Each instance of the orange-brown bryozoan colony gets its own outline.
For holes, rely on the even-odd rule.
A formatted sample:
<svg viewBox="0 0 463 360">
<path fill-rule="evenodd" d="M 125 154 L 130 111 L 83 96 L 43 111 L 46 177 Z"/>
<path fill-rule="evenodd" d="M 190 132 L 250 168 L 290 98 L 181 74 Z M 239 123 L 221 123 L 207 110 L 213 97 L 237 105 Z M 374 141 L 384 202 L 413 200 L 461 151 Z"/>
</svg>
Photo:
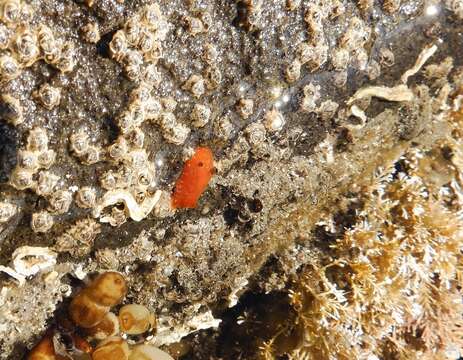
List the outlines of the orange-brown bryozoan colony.
<svg viewBox="0 0 463 360">
<path fill-rule="evenodd" d="M 182 173 L 176 183 L 173 195 L 172 196 L 172 207 L 177 208 L 196 208 L 198 199 L 206 189 L 214 171 L 214 163 L 212 151 L 206 147 L 198 147 L 195 151 L 194 155 L 185 163 Z"/>
</svg>

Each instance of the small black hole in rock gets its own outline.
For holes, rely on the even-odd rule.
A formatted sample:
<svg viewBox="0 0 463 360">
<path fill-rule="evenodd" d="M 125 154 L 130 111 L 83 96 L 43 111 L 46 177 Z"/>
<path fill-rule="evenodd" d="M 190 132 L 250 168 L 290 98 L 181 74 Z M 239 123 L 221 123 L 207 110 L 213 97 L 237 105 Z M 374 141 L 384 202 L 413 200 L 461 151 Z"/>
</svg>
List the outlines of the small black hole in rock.
<svg viewBox="0 0 463 360">
<path fill-rule="evenodd" d="M 96 44 L 97 53 L 101 56 L 106 58 L 110 58 L 111 56 L 109 47 L 109 43 L 110 43 L 116 31 L 117 30 L 114 30 L 103 35 L 100 39 Z"/>
</svg>

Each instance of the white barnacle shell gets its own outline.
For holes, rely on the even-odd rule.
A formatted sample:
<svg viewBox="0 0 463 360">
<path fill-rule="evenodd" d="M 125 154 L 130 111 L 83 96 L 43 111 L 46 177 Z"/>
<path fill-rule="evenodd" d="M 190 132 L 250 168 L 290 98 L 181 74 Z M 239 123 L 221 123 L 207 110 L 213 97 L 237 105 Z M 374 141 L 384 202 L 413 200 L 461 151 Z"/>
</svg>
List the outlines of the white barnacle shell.
<svg viewBox="0 0 463 360">
<path fill-rule="evenodd" d="M 163 17 L 160 9 L 158 4 L 156 4 L 146 5 L 142 12 L 142 20 L 145 25 L 149 28 L 155 30 L 159 29 L 160 26 L 163 22 Z"/>
<path fill-rule="evenodd" d="M 42 247 L 22 246 L 14 251 L 12 255 L 12 261 L 14 270 L 19 274 L 26 277 L 34 275 L 42 271 L 47 270 L 51 268 L 56 264 L 56 260 L 57 254 L 51 250 L 47 247 Z"/>
<path fill-rule="evenodd" d="M 285 124 L 285 120 L 283 114 L 277 110 L 275 109 L 274 109 L 268 112 L 267 112 L 264 118 L 264 125 L 266 129 L 270 132 L 274 132 L 279 131 L 283 128 Z"/>
<path fill-rule="evenodd" d="M 340 47 L 338 47 L 334 49 L 331 57 L 331 61 L 333 66 L 336 70 L 341 70 L 346 69 L 349 63 L 350 59 L 350 54 L 348 50 L 344 48 Z"/>
<path fill-rule="evenodd" d="M 186 126 L 182 124 L 178 123 L 177 124 L 163 133 L 163 135 L 166 140 L 167 141 L 176 145 L 181 145 L 185 142 L 189 135 L 191 130 Z"/>
<path fill-rule="evenodd" d="M 17 162 L 18 166 L 26 170 L 28 170 L 34 172 L 39 168 L 38 160 L 37 159 L 38 155 L 37 152 L 32 151 L 28 150 L 19 150 L 18 153 L 17 158 Z"/>
<path fill-rule="evenodd" d="M 220 71 L 218 67 L 212 66 L 210 66 L 205 69 L 204 75 L 206 86 L 209 90 L 211 90 L 217 88 L 220 83 L 222 82 L 222 74 Z"/>
<path fill-rule="evenodd" d="M 0 202 L 0 223 L 4 223 L 8 221 L 16 214 L 18 210 L 17 206 L 11 203 L 5 201 L 1 201 L 3 202 Z"/>
<path fill-rule="evenodd" d="M 197 99 L 205 93 L 205 82 L 202 76 L 198 75 L 191 75 L 191 76 L 184 85 L 183 87 L 185 90 L 189 90 Z"/>
<path fill-rule="evenodd" d="M 1 20 L 2 20 L 8 25 L 14 25 L 18 23 L 20 19 L 21 13 L 21 7 L 20 0 L 5 0 L 0 3 L 1 15 Z"/>
<path fill-rule="evenodd" d="M 43 84 L 39 89 L 34 95 L 40 102 L 43 106 L 49 110 L 53 109 L 54 107 L 58 106 L 61 98 L 61 92 L 60 88 L 54 87 L 48 84 Z"/>
<path fill-rule="evenodd" d="M 194 17 L 186 17 L 185 20 L 186 23 L 188 28 L 188 32 L 192 35 L 194 36 L 200 33 L 202 33 L 206 31 L 206 29 L 201 19 Z"/>
<path fill-rule="evenodd" d="M 10 80 L 14 79 L 18 77 L 20 73 L 20 66 L 18 62 L 17 62 L 15 58 L 9 55 L 3 55 L 1 56 L 0 57 L 0 79 L 3 80 Z"/>
<path fill-rule="evenodd" d="M 125 204 L 125 210 L 130 218 L 135 221 L 140 221 L 147 217 L 161 197 L 161 191 L 157 190 L 153 196 L 146 196 L 145 200 L 140 204 L 138 204 L 135 198 L 128 190 L 117 189 L 106 192 L 98 204 L 94 207 L 93 214 L 94 218 L 99 218 L 106 207 L 121 203 Z M 109 222 L 109 219 L 101 218 L 100 221 L 105 222 Z"/>
<path fill-rule="evenodd" d="M 139 128 L 135 128 L 129 132 L 125 134 L 124 133 L 125 138 L 129 144 L 133 149 L 139 149 L 143 148 L 144 141 L 145 139 L 145 135 L 143 131 Z"/>
<path fill-rule="evenodd" d="M 140 85 L 132 90 L 130 94 L 130 101 L 133 102 L 144 103 L 148 101 L 151 97 L 151 88 L 148 84 L 144 83 L 141 83 Z"/>
<path fill-rule="evenodd" d="M 76 203 L 79 207 L 88 209 L 94 207 L 96 203 L 96 192 L 94 188 L 90 187 L 83 187 L 77 192 L 76 197 Z"/>
<path fill-rule="evenodd" d="M 73 199 L 72 197 L 72 193 L 69 191 L 65 190 L 61 190 L 53 193 L 49 200 L 50 205 L 49 210 L 53 212 L 59 214 L 63 214 L 70 210 L 69 209 Z"/>
<path fill-rule="evenodd" d="M 238 101 L 237 109 L 240 115 L 243 119 L 247 119 L 252 115 L 254 107 L 254 101 L 251 99 L 240 99 L 239 103 Z"/>
<path fill-rule="evenodd" d="M 39 166 L 46 169 L 50 168 L 51 166 L 54 162 L 56 158 L 56 153 L 54 150 L 50 149 L 46 149 L 38 154 L 38 158 L 37 158 Z"/>
<path fill-rule="evenodd" d="M 100 39 L 100 35 L 99 28 L 97 23 L 87 23 L 82 29 L 83 34 L 85 41 L 89 42 L 90 43 L 97 43 Z"/>
<path fill-rule="evenodd" d="M 40 152 L 46 150 L 48 146 L 48 137 L 46 132 L 43 128 L 37 127 L 30 131 L 27 140 L 27 149 L 32 151 L 36 151 Z"/>
<path fill-rule="evenodd" d="M 153 98 L 151 98 L 146 102 L 144 104 L 144 108 L 145 116 L 147 120 L 158 120 L 159 117 L 162 111 L 162 106 L 159 101 Z"/>
<path fill-rule="evenodd" d="M 217 61 L 218 53 L 217 48 L 213 45 L 209 43 L 208 43 L 204 46 L 203 57 L 204 61 L 209 64 L 213 64 Z"/>
<path fill-rule="evenodd" d="M 37 59 L 40 53 L 39 49 L 37 45 L 37 38 L 35 34 L 26 28 L 24 30 L 18 33 L 14 41 L 15 49 L 18 56 L 19 61 L 25 66 L 29 66 L 33 64 Z"/>
<path fill-rule="evenodd" d="M 231 136 L 234 130 L 234 127 L 230 120 L 229 116 L 221 116 L 214 125 L 214 132 L 220 139 L 224 140 L 228 140 Z"/>
<path fill-rule="evenodd" d="M 37 32 L 38 43 L 40 47 L 44 54 L 50 54 L 54 53 L 58 45 L 54 35 L 49 27 L 43 24 L 41 24 L 38 29 Z"/>
<path fill-rule="evenodd" d="M 39 195 L 43 196 L 50 195 L 54 190 L 59 180 L 58 176 L 48 171 L 42 171 L 39 173 L 39 177 L 37 183 L 35 187 L 35 192 Z"/>
<path fill-rule="evenodd" d="M 24 169 L 18 167 L 13 170 L 13 171 L 10 177 L 9 183 L 15 188 L 19 190 L 24 190 L 28 188 L 31 188 L 34 184 L 33 176 L 34 172 L 30 170 Z"/>
<path fill-rule="evenodd" d="M 144 69 L 143 76 L 143 80 L 147 83 L 153 86 L 158 86 L 160 83 L 162 79 L 162 75 L 161 74 L 158 70 L 156 64 L 150 64 Z"/>
<path fill-rule="evenodd" d="M 291 83 L 294 82 L 300 78 L 301 72 L 301 67 L 302 65 L 300 61 L 296 58 L 286 67 L 286 71 L 285 72 L 287 81 Z"/>
<path fill-rule="evenodd" d="M 54 223 L 53 217 L 52 216 L 49 212 L 45 211 L 42 211 L 32 214 L 31 225 L 33 231 L 39 233 L 44 233 L 50 230 Z"/>
<path fill-rule="evenodd" d="M 71 135 L 69 139 L 70 143 L 70 148 L 75 154 L 79 156 L 83 155 L 88 151 L 90 139 L 88 133 L 81 129 L 82 130 L 79 130 L 75 133 Z"/>
<path fill-rule="evenodd" d="M 6 26 L 0 23 L 0 50 L 3 50 L 7 48 L 9 44 L 10 40 L 10 35 L 8 30 Z"/>
<path fill-rule="evenodd" d="M 142 25 L 138 16 L 133 16 L 127 20 L 124 26 L 124 28 L 125 36 L 129 44 L 133 46 L 137 46 L 139 41 L 140 34 L 142 30 Z"/>
<path fill-rule="evenodd" d="M 148 162 L 148 155 L 144 149 L 140 149 L 136 150 L 133 150 L 126 154 L 124 158 L 124 163 L 128 165 L 134 169 L 141 169 L 147 166 Z"/>
<path fill-rule="evenodd" d="M 59 58 L 52 64 L 63 73 L 67 73 L 72 71 L 75 66 L 77 61 L 76 59 L 74 46 L 71 43 L 67 42 L 61 46 L 61 48 L 59 51 Z"/>
<path fill-rule="evenodd" d="M 142 53 L 149 53 L 154 48 L 156 43 L 156 39 L 152 32 L 151 32 L 144 29 L 140 32 L 139 36 L 139 40 L 137 46 Z"/>
<path fill-rule="evenodd" d="M 120 62 L 125 55 L 127 51 L 128 47 L 128 42 L 124 31 L 123 30 L 119 30 L 114 34 L 112 39 L 110 43 L 109 42 L 109 47 L 111 55 L 116 61 Z"/>
<path fill-rule="evenodd" d="M 256 122 L 257 123 L 253 123 L 246 127 L 245 132 L 247 138 L 250 145 L 254 147 L 258 147 L 265 142 L 266 138 L 266 131 L 265 127 L 262 123 Z"/>
<path fill-rule="evenodd" d="M 196 127 L 204 127 L 209 121 L 211 117 L 211 112 L 210 108 L 204 105 L 200 104 L 195 104 L 191 114 L 191 117 L 193 121 L 192 124 Z"/>
<path fill-rule="evenodd" d="M 127 142 L 124 137 L 120 136 L 119 136 L 113 144 L 108 147 L 108 153 L 111 159 L 117 161 L 121 161 L 124 157 L 128 151 L 128 149 Z"/>
</svg>

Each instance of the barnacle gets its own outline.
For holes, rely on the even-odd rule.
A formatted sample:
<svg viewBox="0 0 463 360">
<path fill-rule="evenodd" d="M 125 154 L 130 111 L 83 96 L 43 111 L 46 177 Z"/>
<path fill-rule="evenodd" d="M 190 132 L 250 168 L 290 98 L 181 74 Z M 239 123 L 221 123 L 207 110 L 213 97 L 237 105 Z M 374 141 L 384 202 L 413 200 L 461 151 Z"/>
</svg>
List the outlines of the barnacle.
<svg viewBox="0 0 463 360">
<path fill-rule="evenodd" d="M 18 156 L 17 163 L 19 167 L 29 171 L 34 172 L 39 168 L 39 165 L 37 157 L 37 153 L 32 151 L 26 150 L 21 150 L 19 151 L 18 152 Z"/>
<path fill-rule="evenodd" d="M 302 64 L 301 63 L 298 59 L 295 59 L 287 66 L 286 71 L 286 77 L 287 81 L 291 83 L 294 82 L 299 79 L 301 72 L 301 68 Z"/>
<path fill-rule="evenodd" d="M 96 237 L 101 232 L 101 225 L 93 219 L 87 218 L 88 219 L 79 220 L 62 234 L 57 238 L 54 249 L 59 252 L 67 252 L 74 256 L 78 256 L 78 257 L 86 255 L 91 251 Z"/>
<path fill-rule="evenodd" d="M 76 155 L 81 156 L 85 154 L 88 150 L 89 146 L 89 142 L 90 140 L 88 135 L 87 132 L 83 131 L 84 130 L 80 130 L 74 134 L 71 135 L 69 140 L 70 142 L 70 148 Z"/>
<path fill-rule="evenodd" d="M 200 18 L 190 16 L 185 18 L 185 22 L 186 22 L 189 33 L 194 36 L 200 33 L 202 33 L 206 31 L 206 29 L 203 23 Z"/>
<path fill-rule="evenodd" d="M 49 110 L 50 110 L 59 105 L 60 100 L 61 96 L 61 92 L 59 88 L 54 87 L 48 84 L 43 84 L 34 94 L 34 95 L 40 102 L 43 106 Z"/>
<path fill-rule="evenodd" d="M 25 66 L 29 66 L 33 64 L 37 59 L 40 52 L 38 47 L 38 43 L 36 35 L 28 29 L 25 29 L 18 34 L 14 40 L 15 50 L 17 54 L 19 62 Z"/>
<path fill-rule="evenodd" d="M 216 63 L 218 57 L 218 53 L 217 48 L 213 45 L 209 43 L 208 43 L 204 45 L 203 57 L 204 61 L 209 64 L 213 64 Z"/>
<path fill-rule="evenodd" d="M 190 91 L 194 97 L 198 98 L 202 96 L 205 92 L 205 82 L 202 76 L 196 75 L 191 75 L 191 76 L 184 85 L 183 88 L 186 90 Z"/>
<path fill-rule="evenodd" d="M 58 44 L 52 31 L 49 27 L 43 24 L 41 24 L 38 29 L 37 32 L 37 37 L 38 43 L 41 49 L 45 55 L 54 54 L 57 50 Z"/>
<path fill-rule="evenodd" d="M 46 132 L 43 128 L 37 127 L 30 131 L 27 140 L 27 149 L 29 150 L 41 152 L 47 149 L 48 145 L 48 137 Z"/>
<path fill-rule="evenodd" d="M 5 80 L 10 80 L 14 79 L 18 77 L 20 73 L 20 66 L 18 62 L 17 62 L 15 58 L 9 55 L 1 55 L 0 58 L 0 79 Z"/>
<path fill-rule="evenodd" d="M 19 190 L 24 190 L 32 187 L 34 183 L 33 176 L 33 172 L 30 170 L 19 168 L 15 168 L 17 169 L 14 169 L 10 177 L 10 184 L 14 187 Z"/>
<path fill-rule="evenodd" d="M 36 213 L 32 214 L 31 225 L 32 230 L 35 232 L 40 233 L 44 233 L 49 231 L 54 224 L 54 220 L 52 215 L 49 212 L 45 211 L 41 211 Z"/>
<path fill-rule="evenodd" d="M 54 150 L 50 149 L 46 149 L 38 154 L 37 161 L 41 168 L 47 169 L 51 167 L 51 166 L 54 162 L 56 158 L 56 153 Z"/>
<path fill-rule="evenodd" d="M 158 29 L 162 24 L 163 17 L 158 4 L 156 4 L 146 5 L 142 12 L 142 20 L 145 25 L 154 30 L 158 30 Z"/>
<path fill-rule="evenodd" d="M 267 133 L 266 130 L 265 126 L 261 123 L 255 122 L 257 123 L 253 123 L 246 127 L 245 132 L 247 138 L 252 147 L 258 147 L 263 143 L 265 142 Z"/>
<path fill-rule="evenodd" d="M 53 193 L 49 200 L 50 205 L 49 210 L 57 214 L 63 214 L 67 212 L 68 212 L 72 202 L 72 193 L 69 191 L 64 190 L 60 190 Z"/>
<path fill-rule="evenodd" d="M 10 39 L 10 36 L 8 28 L 5 25 L 1 24 L 0 25 L 0 50 L 4 50 L 4 49 L 8 48 L 9 43 Z"/>
<path fill-rule="evenodd" d="M 196 127 L 204 127 L 209 121 L 211 116 L 211 112 L 210 108 L 204 105 L 200 104 L 195 104 L 191 115 L 193 121 L 192 124 Z"/>
<path fill-rule="evenodd" d="M 84 208 L 91 208 L 95 205 L 96 201 L 96 193 L 94 188 L 90 187 L 83 187 L 77 192 L 76 197 L 76 203 L 79 207 Z"/>
<path fill-rule="evenodd" d="M 61 47 L 59 54 L 59 58 L 55 61 L 53 63 L 54 66 L 63 73 L 67 73 L 72 71 L 76 64 L 75 50 L 73 45 L 69 42 L 65 42 Z"/>
<path fill-rule="evenodd" d="M 265 114 L 264 121 L 264 125 L 268 131 L 273 132 L 280 131 L 283 127 L 285 125 L 285 121 L 284 117 L 278 110 L 274 109 Z"/>
<path fill-rule="evenodd" d="M 46 196 L 51 194 L 54 190 L 58 182 L 59 178 L 58 176 L 53 174 L 53 173 L 46 171 L 41 171 L 38 178 L 37 183 L 35 187 L 35 192 L 39 195 Z"/>
<path fill-rule="evenodd" d="M 83 35 L 85 40 L 90 43 L 97 43 L 100 39 L 100 35 L 99 28 L 97 23 L 87 23 L 82 29 Z"/>
<path fill-rule="evenodd" d="M 237 105 L 237 109 L 239 113 L 243 119 L 248 119 L 252 114 L 254 110 L 254 101 L 251 99 L 240 99 L 240 100 Z"/>
<path fill-rule="evenodd" d="M 10 25 L 14 25 L 18 23 L 20 19 L 21 11 L 21 5 L 20 0 L 5 0 L 0 4 L 1 14 L 1 20 L 5 22 L 6 24 Z"/>
</svg>

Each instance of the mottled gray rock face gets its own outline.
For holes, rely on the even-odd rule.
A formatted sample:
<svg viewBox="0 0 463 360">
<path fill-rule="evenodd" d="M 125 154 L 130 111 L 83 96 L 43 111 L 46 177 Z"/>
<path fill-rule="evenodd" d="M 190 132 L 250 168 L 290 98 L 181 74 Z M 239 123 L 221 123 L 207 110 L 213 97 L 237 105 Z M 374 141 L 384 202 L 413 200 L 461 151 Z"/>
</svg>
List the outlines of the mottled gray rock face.
<svg viewBox="0 0 463 360">
<path fill-rule="evenodd" d="M 9 267 L 14 250 L 23 246 L 48 247 L 57 253 L 57 264 L 29 277 L 21 287 L 7 275 L 1 274 L 0 347 L 3 358 L 18 358 L 45 329 L 55 310 L 71 293 L 71 286 L 88 273 L 107 268 L 126 273 L 130 287 L 128 299 L 148 305 L 161 319 L 165 329 L 154 341 L 164 345 L 191 331 L 215 323 L 206 315 L 210 309 L 219 312 L 271 255 L 291 247 L 317 219 L 317 210 L 335 201 L 338 194 L 364 179 L 367 170 L 398 157 L 412 143 L 425 145 L 446 134 L 433 120 L 447 100 L 441 91 L 452 68 L 459 65 L 458 35 L 462 10 L 457 1 L 431 4 L 420 1 L 386 1 L 380 6 L 369 6 L 370 1 L 283 1 L 115 1 L 2 0 L 0 21 L 0 264 Z M 195 209 L 171 209 L 170 195 L 185 162 L 199 145 L 209 147 L 214 155 L 215 173 Z M 412 68 L 424 48 L 438 46 L 429 61 L 440 66 L 410 77 L 403 86 L 413 95 L 412 101 L 368 97 L 345 103 L 357 90 L 369 86 L 396 87 L 405 70 Z M 313 207 L 313 217 L 303 227 L 293 215 L 301 207 Z M 201 326 L 195 318 L 205 319 Z"/>
</svg>

